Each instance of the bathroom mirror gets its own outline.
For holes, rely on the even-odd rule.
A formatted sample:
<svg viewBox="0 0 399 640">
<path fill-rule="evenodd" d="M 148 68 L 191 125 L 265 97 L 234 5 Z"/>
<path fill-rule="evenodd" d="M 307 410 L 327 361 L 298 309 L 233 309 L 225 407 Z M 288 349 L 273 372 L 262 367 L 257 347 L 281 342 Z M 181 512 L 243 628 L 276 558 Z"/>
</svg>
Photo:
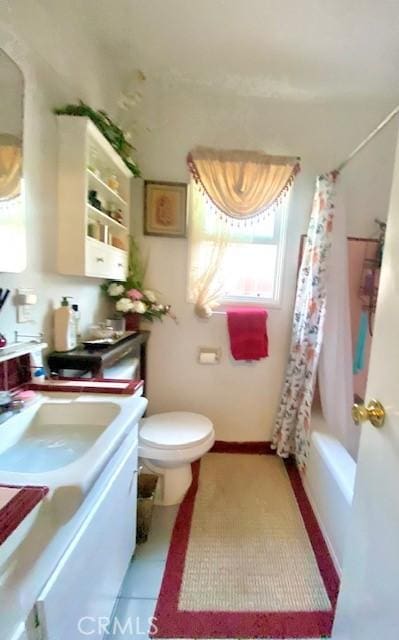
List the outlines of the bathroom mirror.
<svg viewBox="0 0 399 640">
<path fill-rule="evenodd" d="M 16 63 L 0 48 L 0 199 L 0 272 L 20 272 L 26 268 L 26 239 L 23 180 L 23 110 L 24 88 L 24 77 Z"/>
</svg>

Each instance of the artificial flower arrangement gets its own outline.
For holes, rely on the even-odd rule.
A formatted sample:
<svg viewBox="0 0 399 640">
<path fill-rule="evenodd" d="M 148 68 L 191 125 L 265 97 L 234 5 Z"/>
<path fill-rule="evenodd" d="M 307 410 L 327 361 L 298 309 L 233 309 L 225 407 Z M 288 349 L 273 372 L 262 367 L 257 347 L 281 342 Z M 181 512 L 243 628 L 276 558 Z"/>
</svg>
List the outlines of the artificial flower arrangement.
<svg viewBox="0 0 399 640">
<path fill-rule="evenodd" d="M 106 292 L 108 296 L 115 300 L 115 311 L 123 315 L 130 313 L 136 313 L 148 320 L 161 319 L 166 315 L 174 316 L 170 313 L 171 305 L 165 305 L 158 302 L 155 294 L 152 290 L 133 287 L 129 287 L 128 280 L 125 283 L 115 282 L 106 285 Z"/>
<path fill-rule="evenodd" d="M 166 305 L 159 302 L 154 291 L 144 287 L 143 283 L 146 269 L 142 262 L 139 249 L 135 241 L 131 239 L 130 244 L 128 276 L 126 282 L 108 282 L 101 285 L 102 290 L 115 304 L 115 311 L 119 314 L 125 316 L 128 314 L 139 314 L 142 318 L 153 322 L 155 319 L 162 320 L 164 316 L 169 316 L 177 322 L 176 318 L 171 311 L 171 305 Z"/>
</svg>

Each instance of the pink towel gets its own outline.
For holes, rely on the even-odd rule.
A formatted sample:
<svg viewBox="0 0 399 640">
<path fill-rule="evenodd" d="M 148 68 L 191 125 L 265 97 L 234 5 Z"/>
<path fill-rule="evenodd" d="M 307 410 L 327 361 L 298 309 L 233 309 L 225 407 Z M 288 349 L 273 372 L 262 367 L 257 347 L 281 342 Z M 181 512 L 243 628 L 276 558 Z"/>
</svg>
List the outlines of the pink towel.
<svg viewBox="0 0 399 640">
<path fill-rule="evenodd" d="M 235 360 L 257 360 L 268 356 L 268 340 L 266 324 L 268 315 L 266 310 L 258 307 L 232 307 L 227 309 L 227 318 L 230 341 L 231 352 Z"/>
</svg>

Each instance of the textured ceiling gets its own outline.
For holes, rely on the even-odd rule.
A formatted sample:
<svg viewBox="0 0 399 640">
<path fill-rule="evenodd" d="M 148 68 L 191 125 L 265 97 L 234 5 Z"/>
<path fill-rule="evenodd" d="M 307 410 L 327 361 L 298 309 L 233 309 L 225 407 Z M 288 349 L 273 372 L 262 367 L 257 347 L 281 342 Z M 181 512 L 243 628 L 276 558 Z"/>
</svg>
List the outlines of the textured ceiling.
<svg viewBox="0 0 399 640">
<path fill-rule="evenodd" d="M 398 72 L 399 64 L 399 4 L 397 0 L 301 0 L 67 0 L 37 0 L 58 19 L 67 19 L 69 12 L 79 13 L 86 28 L 110 57 L 115 69 L 126 81 L 131 71 L 140 67 L 151 79 L 161 78 L 172 84 L 227 90 L 246 95 L 284 98 L 303 101 L 336 97 L 385 99 L 399 96 Z"/>
</svg>

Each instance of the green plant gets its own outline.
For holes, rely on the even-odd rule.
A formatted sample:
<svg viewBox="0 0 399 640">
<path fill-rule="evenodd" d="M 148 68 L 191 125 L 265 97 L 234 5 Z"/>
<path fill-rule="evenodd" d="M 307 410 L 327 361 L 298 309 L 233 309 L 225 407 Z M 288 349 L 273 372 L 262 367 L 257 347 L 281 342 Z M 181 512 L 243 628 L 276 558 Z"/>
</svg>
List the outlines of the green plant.
<svg viewBox="0 0 399 640">
<path fill-rule="evenodd" d="M 123 131 L 116 125 L 105 111 L 101 110 L 95 110 L 81 100 L 80 99 L 78 104 L 68 104 L 63 107 L 53 109 L 56 115 L 65 115 L 89 117 L 91 120 L 110 143 L 115 150 L 120 156 L 133 175 L 137 177 L 141 175 L 140 170 L 137 164 L 133 159 L 131 155 L 135 149 L 127 139 Z"/>
<path fill-rule="evenodd" d="M 126 286 L 129 288 L 143 289 L 148 260 L 143 260 L 139 247 L 135 239 L 130 235 L 129 244 L 128 275 Z"/>
</svg>

